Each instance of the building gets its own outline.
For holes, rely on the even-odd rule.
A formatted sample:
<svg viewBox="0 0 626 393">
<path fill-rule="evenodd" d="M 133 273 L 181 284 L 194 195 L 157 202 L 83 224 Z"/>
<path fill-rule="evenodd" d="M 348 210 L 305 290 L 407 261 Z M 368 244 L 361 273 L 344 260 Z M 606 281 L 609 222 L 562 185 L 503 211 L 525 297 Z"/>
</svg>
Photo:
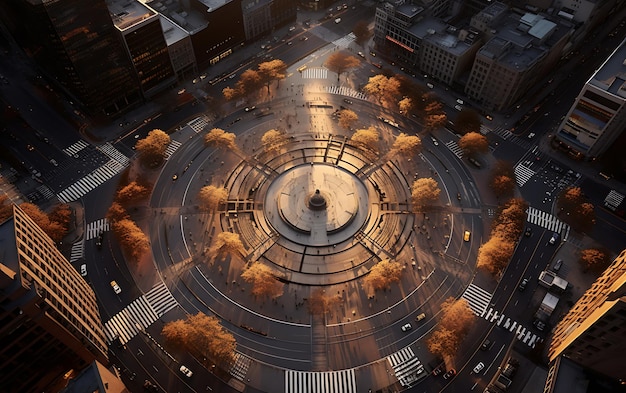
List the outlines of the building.
<svg viewBox="0 0 626 393">
<path fill-rule="evenodd" d="M 548 357 L 552 365 L 561 356 L 566 357 L 586 368 L 620 381 L 626 380 L 626 371 L 623 366 L 626 361 L 626 297 L 626 250 L 624 250 L 576 303 L 555 328 L 549 348 Z"/>
<path fill-rule="evenodd" d="M 0 3 L 0 16 L 16 41 L 33 60 L 48 78 L 64 90 L 71 100 L 82 106 L 84 111 L 93 115 L 116 115 L 142 102 L 141 90 L 131 61 L 125 50 L 111 19 L 105 0 L 60 0 L 56 1 L 36 0 L 7 0 Z"/>
<path fill-rule="evenodd" d="M 83 393 L 87 392 L 92 393 L 130 393 L 122 381 L 115 374 L 98 362 L 94 361 L 89 366 L 84 369 L 74 378 L 69 381 L 68 385 L 61 390 L 60 393 Z"/>
<path fill-rule="evenodd" d="M 190 34 L 182 28 L 163 15 L 159 15 L 159 18 L 168 49 L 168 51 L 174 72 L 178 81 L 183 81 L 192 78 L 198 74 L 198 70 Z"/>
<path fill-rule="evenodd" d="M 13 217 L 0 226 L 0 390 L 8 392 L 30 392 L 55 391 L 49 385 L 63 385 L 62 381 L 83 369 L 94 361 L 107 364 L 107 346 L 95 295 L 92 289 L 55 246 L 54 242 L 18 207 L 14 206 Z"/>
<path fill-rule="evenodd" d="M 158 14 L 151 8 L 135 0 L 106 0 L 111 17 L 134 67 L 144 97 L 149 98 L 169 87 L 176 83 L 176 79 L 170 58 L 166 41 Z"/>
<path fill-rule="evenodd" d="M 275 28 L 279 28 L 287 24 L 295 22 L 296 18 L 296 3 L 291 0 L 243 0 L 241 4 L 246 41 L 250 41 L 271 33 Z"/>
<path fill-rule="evenodd" d="M 591 160 L 601 156 L 623 132 L 626 126 L 626 62 L 626 40 L 624 40 L 585 84 L 557 131 L 555 143 L 562 149 L 568 152 L 575 158 Z"/>
</svg>

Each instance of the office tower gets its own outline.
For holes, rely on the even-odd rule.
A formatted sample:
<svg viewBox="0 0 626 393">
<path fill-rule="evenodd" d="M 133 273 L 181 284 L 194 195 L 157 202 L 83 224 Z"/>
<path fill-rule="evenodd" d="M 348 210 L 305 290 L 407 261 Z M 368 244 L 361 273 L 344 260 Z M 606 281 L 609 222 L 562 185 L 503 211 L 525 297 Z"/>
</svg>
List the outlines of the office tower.
<svg viewBox="0 0 626 393">
<path fill-rule="evenodd" d="M 564 356 L 585 367 L 594 371 L 622 381 L 626 378 L 626 373 L 624 366 L 626 359 L 626 250 L 624 250 L 576 303 L 556 327 L 550 344 L 548 356 L 551 364 L 557 360 L 559 356 Z"/>
<path fill-rule="evenodd" d="M 626 64 L 624 60 L 626 56 L 626 40 L 624 40 L 585 84 L 557 131 L 555 145 L 575 158 L 590 160 L 594 159 L 603 154 L 622 133 L 626 127 Z"/>
<path fill-rule="evenodd" d="M 114 27 L 111 16 L 104 0 L 6 0 L 0 3 L 0 16 L 17 42 L 47 76 L 59 86 L 89 114 L 110 116 L 120 113 L 142 101 L 141 92 L 133 66 Z"/>
<path fill-rule="evenodd" d="M 93 290 L 65 258 L 39 226 L 18 207 L 14 206 L 13 217 L 0 226 L 0 392 L 34 392 L 53 391 L 47 387 L 54 385 L 63 385 L 63 380 L 77 373 L 95 360 L 103 364 L 108 364 L 105 336 Z"/>
</svg>

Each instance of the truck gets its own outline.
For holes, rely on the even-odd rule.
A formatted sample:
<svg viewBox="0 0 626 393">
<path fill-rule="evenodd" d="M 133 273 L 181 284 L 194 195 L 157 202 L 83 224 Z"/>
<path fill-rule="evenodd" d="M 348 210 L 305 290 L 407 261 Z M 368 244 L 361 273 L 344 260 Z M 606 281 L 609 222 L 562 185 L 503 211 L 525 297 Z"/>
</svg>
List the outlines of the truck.
<svg viewBox="0 0 626 393">
<path fill-rule="evenodd" d="M 559 301 L 558 297 L 550 293 L 546 293 L 534 317 L 534 323 L 537 328 L 541 331 L 545 329 L 546 324 L 551 316 Z"/>
<path fill-rule="evenodd" d="M 539 285 L 558 292 L 563 292 L 567 289 L 568 285 L 567 281 L 557 276 L 557 274 L 551 271 L 542 271 L 539 276 Z"/>
</svg>

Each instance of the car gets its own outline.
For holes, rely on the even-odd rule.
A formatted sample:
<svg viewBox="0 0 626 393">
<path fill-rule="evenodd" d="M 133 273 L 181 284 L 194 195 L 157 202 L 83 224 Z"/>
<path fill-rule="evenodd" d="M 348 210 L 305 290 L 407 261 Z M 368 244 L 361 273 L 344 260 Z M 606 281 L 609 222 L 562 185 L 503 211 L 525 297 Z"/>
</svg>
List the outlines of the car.
<svg viewBox="0 0 626 393">
<path fill-rule="evenodd" d="M 464 240 L 466 242 L 470 241 L 471 232 L 469 230 L 465 230 L 464 233 L 463 241 Z"/>
<path fill-rule="evenodd" d="M 365 58 L 365 54 L 364 56 L 363 52 L 360 52 L 359 50 L 358 55 L 359 56 L 363 58 Z"/>
<path fill-rule="evenodd" d="M 492 119 L 494 118 L 490 115 L 485 115 L 485 118 L 490 121 L 494 120 Z"/>
<path fill-rule="evenodd" d="M 96 246 L 100 249 L 102 248 L 103 240 L 103 233 L 100 233 L 97 238 L 96 242 Z"/>
<path fill-rule="evenodd" d="M 299 67 L 298 66 L 297 71 L 301 73 L 302 72 L 308 68 L 306 67 L 308 66 L 304 65 Z"/>
<path fill-rule="evenodd" d="M 301 41 L 305 41 L 308 40 L 308 37 L 304 36 L 302 38 L 301 36 L 299 40 Z"/>
<path fill-rule="evenodd" d="M 456 102 L 461 105 L 465 104 L 463 103 L 465 102 L 461 99 L 457 99 Z"/>
<path fill-rule="evenodd" d="M 82 264 L 80 267 L 80 272 L 81 276 L 86 277 L 87 275 L 87 271 L 86 264 Z"/>
<path fill-rule="evenodd" d="M 481 346 L 481 350 L 487 351 L 486 350 L 490 349 L 491 345 L 492 344 L 490 340 L 489 341 L 488 339 L 484 341 Z"/>
<path fill-rule="evenodd" d="M 431 83 L 428 83 L 426 84 L 428 88 L 433 89 L 434 87 L 435 86 Z"/>
<path fill-rule="evenodd" d="M 27 146 L 27 150 L 30 151 L 31 151 L 35 150 L 34 146 L 33 146 L 29 144 Z"/>
<path fill-rule="evenodd" d="M 188 377 L 192 377 L 193 373 L 192 371 L 185 366 L 183 365 L 181 365 L 180 370 L 184 375 Z"/>
<path fill-rule="evenodd" d="M 339 24 L 341 22 L 341 18 L 336 18 L 335 21 L 336 24 Z"/>
<path fill-rule="evenodd" d="M 560 258 L 555 264 L 552 270 L 555 272 L 557 272 L 561 269 L 563 262 L 562 258 L 561 260 Z"/>
<path fill-rule="evenodd" d="M 535 320 L 533 324 L 539 331 L 544 331 L 546 327 L 546 323 L 540 320 Z"/>
<path fill-rule="evenodd" d="M 110 284 L 116 295 L 121 293 L 121 289 L 117 283 L 115 282 L 117 281 L 111 281 Z"/>
<path fill-rule="evenodd" d="M 250 107 L 246 107 L 245 110 L 246 112 L 250 112 L 255 110 L 256 108 L 256 106 L 252 106 Z"/>
<path fill-rule="evenodd" d="M 550 245 L 554 245 L 558 241 L 559 237 L 558 233 L 553 233 L 552 237 L 549 239 L 549 243 Z"/>
<path fill-rule="evenodd" d="M 443 368 L 441 366 L 436 368 L 432 371 L 432 375 L 436 376 L 442 373 L 443 372 Z"/>
<path fill-rule="evenodd" d="M 172 176 L 172 180 L 175 181 L 178 179 L 178 176 L 179 175 L 175 174 Z"/>
<path fill-rule="evenodd" d="M 291 32 L 295 30 L 297 28 L 294 26 L 292 26 L 289 28 L 289 32 Z"/>
<path fill-rule="evenodd" d="M 152 383 L 148 380 L 145 380 L 144 384 L 143 385 L 144 389 L 150 392 L 159 392 L 159 390 L 157 386 Z"/>
<path fill-rule="evenodd" d="M 459 201 L 463 198 L 461 198 L 461 193 L 457 193 L 457 198 Z"/>
<path fill-rule="evenodd" d="M 532 132 L 530 133 L 529 133 L 527 137 L 529 138 L 527 139 L 532 139 L 536 134 Z"/>
<path fill-rule="evenodd" d="M 485 366 L 483 362 L 479 362 L 473 369 L 473 372 L 477 374 L 481 371 L 484 367 Z"/>
<path fill-rule="evenodd" d="M 352 101 L 348 99 L 343 99 L 344 102 L 348 104 L 353 104 L 353 101 Z"/>
<path fill-rule="evenodd" d="M 422 313 L 418 315 L 417 314 L 416 319 L 417 321 L 421 321 L 421 320 L 425 319 L 426 316 L 425 313 Z"/>
<path fill-rule="evenodd" d="M 434 145 L 436 146 L 440 145 L 439 144 L 436 138 L 435 137 L 431 137 L 431 139 Z"/>
<path fill-rule="evenodd" d="M 373 66 L 379 69 L 382 69 L 382 63 L 378 62 L 380 63 L 372 63 Z"/>
<path fill-rule="evenodd" d="M 520 292 L 524 291 L 529 281 L 527 278 L 524 278 L 520 283 L 518 287 L 518 289 Z"/>
<path fill-rule="evenodd" d="M 525 234 L 524 232 L 525 237 L 530 237 L 532 235 L 532 231 L 530 227 L 527 227 L 525 230 Z"/>
<path fill-rule="evenodd" d="M 480 162 L 475 159 L 471 157 L 467 160 L 471 163 L 475 166 L 475 167 L 480 169 L 481 167 L 481 166 Z"/>
<path fill-rule="evenodd" d="M 457 104 L 457 105 L 454 106 L 454 107 L 457 111 L 461 111 L 462 109 L 462 107 L 461 106 Z"/>
<path fill-rule="evenodd" d="M 405 332 L 411 330 L 412 328 L 411 324 L 409 323 L 406 324 L 401 327 L 401 330 Z"/>
<path fill-rule="evenodd" d="M 451 369 L 443 375 L 443 378 L 447 380 L 455 375 L 456 375 L 456 371 L 453 369 Z"/>
</svg>

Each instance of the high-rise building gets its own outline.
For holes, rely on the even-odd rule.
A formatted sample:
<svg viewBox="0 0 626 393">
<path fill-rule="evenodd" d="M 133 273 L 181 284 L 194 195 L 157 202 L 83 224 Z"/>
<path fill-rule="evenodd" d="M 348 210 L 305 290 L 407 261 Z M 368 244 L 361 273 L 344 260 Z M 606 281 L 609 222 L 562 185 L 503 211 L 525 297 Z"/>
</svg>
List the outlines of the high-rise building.
<svg viewBox="0 0 626 393">
<path fill-rule="evenodd" d="M 603 154 L 623 132 L 626 127 L 626 62 L 626 40 L 624 40 L 585 84 L 556 133 L 556 144 L 575 158 L 591 160 Z"/>
<path fill-rule="evenodd" d="M 626 370 L 623 366 L 626 362 L 626 250 L 624 250 L 584 294 L 555 328 L 549 349 L 549 360 L 552 365 L 560 356 L 564 356 L 588 369 L 622 381 L 626 381 Z"/>
<path fill-rule="evenodd" d="M 108 364 L 105 336 L 93 290 L 56 247 L 53 240 L 28 216 L 19 207 L 13 206 L 13 217 L 0 226 L 0 392 L 36 392 L 49 391 L 48 387 L 53 384 L 63 385 L 60 381 L 79 372 L 95 360 L 103 364 Z"/>
<path fill-rule="evenodd" d="M 246 40 L 251 41 L 263 35 L 270 34 L 274 29 L 279 28 L 289 23 L 295 22 L 296 18 L 296 3 L 291 0 L 243 0 L 241 3 Z"/>
<path fill-rule="evenodd" d="M 114 115 L 141 102 L 142 98 L 139 83 L 131 61 L 114 27 L 110 13 L 104 0 L 5 0 L 0 3 L 0 16 L 16 41 L 50 79 L 54 81 L 88 113 L 95 115 Z"/>
</svg>

